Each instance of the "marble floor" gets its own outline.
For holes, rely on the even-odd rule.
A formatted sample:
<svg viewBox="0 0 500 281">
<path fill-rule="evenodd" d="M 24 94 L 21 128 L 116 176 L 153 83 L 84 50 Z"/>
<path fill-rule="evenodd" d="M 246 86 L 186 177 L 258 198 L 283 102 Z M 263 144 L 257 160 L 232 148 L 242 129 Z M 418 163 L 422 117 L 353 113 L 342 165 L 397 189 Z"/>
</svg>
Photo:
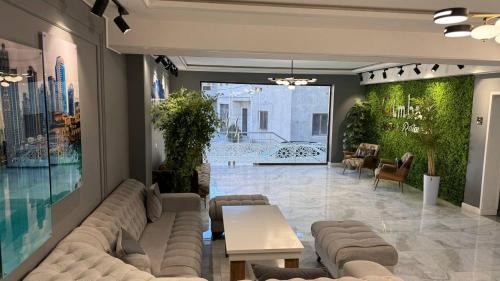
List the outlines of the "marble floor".
<svg viewBox="0 0 500 281">
<path fill-rule="evenodd" d="M 336 220 L 351 219 L 363 221 L 371 226 L 378 234 L 396 247 L 399 253 L 399 263 L 394 269 L 395 274 L 407 281 L 420 280 L 449 280 L 472 281 L 500 280 L 500 222 L 495 218 L 488 218 L 462 212 L 460 208 L 442 201 L 436 206 L 422 206 L 422 192 L 405 184 L 404 193 L 400 191 L 395 183 L 381 182 L 376 192 L 372 188 L 372 176 L 367 170 L 360 179 L 353 173 L 348 171 L 344 176 L 340 167 L 314 166 L 212 166 L 211 196 L 230 194 L 251 194 L 260 193 L 268 196 L 272 204 L 278 205 L 304 245 L 305 251 L 300 261 L 300 267 L 320 267 L 315 258 L 313 239 L 310 232 L 311 223 L 318 220 Z M 205 237 L 204 277 L 209 280 L 220 281 L 229 280 L 229 263 L 224 254 L 224 240 L 211 241 L 207 230 Z"/>
</svg>

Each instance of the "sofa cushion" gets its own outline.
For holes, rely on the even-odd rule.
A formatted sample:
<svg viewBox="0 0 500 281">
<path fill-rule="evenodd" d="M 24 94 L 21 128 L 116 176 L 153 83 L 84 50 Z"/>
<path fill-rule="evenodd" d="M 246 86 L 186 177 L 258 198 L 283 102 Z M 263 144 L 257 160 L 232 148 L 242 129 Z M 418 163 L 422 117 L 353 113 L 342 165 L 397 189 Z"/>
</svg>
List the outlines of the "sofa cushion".
<svg viewBox="0 0 500 281">
<path fill-rule="evenodd" d="M 123 256 L 131 254 L 145 254 L 145 253 L 138 241 L 133 238 L 123 227 L 119 233 L 117 240 L 116 253 L 117 257 L 121 258 Z"/>
<path fill-rule="evenodd" d="M 393 275 L 388 269 L 381 265 L 377 263 L 369 261 L 363 260 L 357 260 L 355 261 L 351 261 L 344 264 L 343 271 L 343 275 L 359 278 L 363 278 L 369 276 L 388 276 L 392 277 Z"/>
<path fill-rule="evenodd" d="M 28 281 L 62 281 L 71 280 L 114 281 L 154 280 L 154 276 L 125 263 L 119 259 L 112 256 L 83 242 L 66 242 L 58 245 L 44 261 L 32 272 L 23 280 Z"/>
<path fill-rule="evenodd" d="M 258 281 L 265 281 L 272 278 L 280 280 L 285 280 L 295 278 L 302 278 L 311 280 L 322 277 L 329 277 L 328 272 L 321 268 L 283 268 L 256 264 L 252 264 L 252 269 L 255 276 Z"/>
<path fill-rule="evenodd" d="M 145 229 L 139 241 L 140 244 L 149 257 L 151 261 L 151 271 L 153 275 L 157 276 L 160 274 L 163 257 L 166 250 L 168 240 L 170 236 L 174 222 L 175 218 L 175 213 L 171 212 L 163 212 L 160 218 L 156 222 L 147 224 Z"/>
<path fill-rule="evenodd" d="M 147 198 L 146 203 L 147 213 L 147 217 L 151 222 L 155 222 L 161 217 L 162 209 L 161 194 L 159 190 L 158 184 L 154 183 L 147 191 Z"/>
<path fill-rule="evenodd" d="M 168 240 L 166 249 L 161 266 L 161 271 L 159 275 L 167 277 L 172 276 L 201 276 L 202 241 L 201 231 L 202 231 L 201 217 L 200 213 L 195 211 L 196 212 L 180 212 L 176 213 L 175 219 L 170 236 Z"/>
<path fill-rule="evenodd" d="M 128 231 L 135 239 L 138 239 L 146 226 L 145 191 L 144 185 L 140 182 L 132 179 L 128 179 L 118 186 L 101 204 L 91 215 L 84 220 L 82 226 L 94 228 L 101 232 L 102 236 L 106 237 L 108 245 L 104 246 L 108 249 L 115 249 L 117 236 L 119 231 L 122 227 Z M 89 241 L 88 245 L 92 245 L 93 241 Z"/>
</svg>

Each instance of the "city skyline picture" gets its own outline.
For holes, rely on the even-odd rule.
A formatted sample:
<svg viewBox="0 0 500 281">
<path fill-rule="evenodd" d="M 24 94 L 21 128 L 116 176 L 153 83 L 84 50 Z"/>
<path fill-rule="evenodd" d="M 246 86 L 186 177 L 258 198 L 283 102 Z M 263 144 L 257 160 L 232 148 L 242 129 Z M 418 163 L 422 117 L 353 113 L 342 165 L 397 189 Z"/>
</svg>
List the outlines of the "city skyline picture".
<svg viewBox="0 0 500 281">
<path fill-rule="evenodd" d="M 81 186 L 82 170 L 81 133 L 80 126 L 80 100 L 78 78 L 78 66 L 77 45 L 47 33 L 42 33 L 42 41 L 44 64 L 48 132 L 49 154 L 52 199 L 53 203 L 58 201 Z"/>
<path fill-rule="evenodd" d="M 51 237 L 51 200 L 49 162 L 48 157 L 47 116 L 43 83 L 43 66 L 41 50 L 0 38 L 0 254 L 1 262 L 0 267 L 3 277 L 13 270 L 46 241 Z"/>
</svg>

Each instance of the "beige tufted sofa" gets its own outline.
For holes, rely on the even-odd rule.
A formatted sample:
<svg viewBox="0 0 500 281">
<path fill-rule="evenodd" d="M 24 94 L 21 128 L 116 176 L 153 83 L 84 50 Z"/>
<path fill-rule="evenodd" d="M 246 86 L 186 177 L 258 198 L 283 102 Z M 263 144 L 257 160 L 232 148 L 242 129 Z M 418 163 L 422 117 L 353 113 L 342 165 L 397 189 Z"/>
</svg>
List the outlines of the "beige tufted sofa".
<svg viewBox="0 0 500 281">
<path fill-rule="evenodd" d="M 148 280 L 177 281 L 202 281 L 206 280 L 199 277 L 201 273 L 202 239 L 201 235 L 202 231 L 200 212 L 199 196 L 195 194 L 162 194 L 163 213 L 159 220 L 153 223 L 148 223 L 146 216 L 145 201 L 145 188 L 143 184 L 135 180 L 129 179 L 124 182 L 109 196 L 102 203 L 82 224 L 61 241 L 39 266 L 32 271 L 24 280 L 29 281 L 66 281 L 70 280 L 91 281 L 144 281 Z M 121 227 L 125 229 L 137 239 L 152 261 L 152 274 L 142 271 L 121 261 L 113 256 L 118 232 Z"/>
</svg>

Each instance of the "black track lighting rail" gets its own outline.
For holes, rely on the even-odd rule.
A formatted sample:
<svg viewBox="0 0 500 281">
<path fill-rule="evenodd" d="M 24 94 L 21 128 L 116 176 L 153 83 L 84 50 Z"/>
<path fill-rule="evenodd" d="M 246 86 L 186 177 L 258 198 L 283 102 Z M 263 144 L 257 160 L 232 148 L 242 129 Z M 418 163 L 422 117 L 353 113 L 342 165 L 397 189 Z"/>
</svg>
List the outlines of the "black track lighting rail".
<svg viewBox="0 0 500 281">
<path fill-rule="evenodd" d="M 363 74 L 367 73 L 371 74 L 368 76 L 369 80 L 373 80 L 375 77 L 375 72 L 378 72 L 382 71 L 382 75 L 383 79 L 387 79 L 387 72 L 391 69 L 400 69 L 397 73 L 398 76 L 402 76 L 402 74 L 406 71 L 402 68 L 409 66 L 414 66 L 413 70 L 417 76 L 421 74 L 421 69 L 418 67 L 422 65 L 422 63 L 409 63 L 407 64 L 402 64 L 397 66 L 385 67 L 371 70 L 358 73 L 358 74 L 360 81 L 363 81 Z M 439 69 L 440 65 L 435 63 L 431 69 L 432 72 L 436 72 Z M 465 66 L 466 65 L 457 65 L 458 69 L 462 70 Z"/>
</svg>

